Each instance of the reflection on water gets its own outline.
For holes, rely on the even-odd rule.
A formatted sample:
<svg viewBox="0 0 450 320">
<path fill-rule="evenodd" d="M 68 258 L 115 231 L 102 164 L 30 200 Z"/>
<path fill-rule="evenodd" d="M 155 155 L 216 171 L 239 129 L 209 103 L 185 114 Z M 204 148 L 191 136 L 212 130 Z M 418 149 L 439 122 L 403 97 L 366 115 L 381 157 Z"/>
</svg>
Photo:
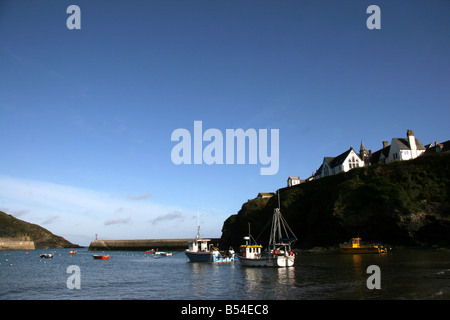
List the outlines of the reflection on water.
<svg viewBox="0 0 450 320">
<path fill-rule="evenodd" d="M 79 250 L 76 255 L 70 256 L 67 249 L 58 249 L 53 259 L 43 260 L 39 258 L 39 252 L 34 252 L 27 255 L 22 251 L 0 252 L 0 299 L 170 299 L 206 300 L 219 299 L 223 300 L 308 299 L 450 299 L 450 250 L 395 250 L 387 254 L 342 254 L 336 253 L 314 254 L 298 254 L 294 268 L 261 268 L 243 267 L 238 263 L 188 263 L 182 253 L 177 253 L 170 257 L 154 259 L 145 254 L 125 252 L 110 252 L 110 261 L 94 260 L 90 252 Z M 67 275 L 66 268 L 70 265 L 79 265 L 81 272 L 81 290 L 69 290 L 66 286 Z M 366 271 L 369 265 L 378 265 L 381 271 L 381 289 L 368 290 L 366 282 L 369 275 Z"/>
</svg>

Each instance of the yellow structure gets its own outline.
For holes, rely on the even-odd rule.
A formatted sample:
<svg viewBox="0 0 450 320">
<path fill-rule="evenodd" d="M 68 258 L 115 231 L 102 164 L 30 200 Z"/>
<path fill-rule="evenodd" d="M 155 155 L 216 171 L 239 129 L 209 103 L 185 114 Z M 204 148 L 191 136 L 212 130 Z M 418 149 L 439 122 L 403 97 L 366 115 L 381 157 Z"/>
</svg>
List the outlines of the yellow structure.
<svg viewBox="0 0 450 320">
<path fill-rule="evenodd" d="M 341 253 L 383 253 L 387 252 L 386 248 L 380 245 L 361 245 L 361 238 L 357 237 L 359 238 L 352 238 L 349 244 L 345 244 L 340 246 Z"/>
</svg>

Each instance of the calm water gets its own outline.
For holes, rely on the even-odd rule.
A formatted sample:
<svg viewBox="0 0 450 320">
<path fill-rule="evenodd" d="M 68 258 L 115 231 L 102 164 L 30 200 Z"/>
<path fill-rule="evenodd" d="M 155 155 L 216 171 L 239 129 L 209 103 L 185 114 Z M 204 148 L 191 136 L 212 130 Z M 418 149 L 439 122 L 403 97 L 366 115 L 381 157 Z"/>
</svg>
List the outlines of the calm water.
<svg viewBox="0 0 450 320">
<path fill-rule="evenodd" d="M 188 263 L 183 252 L 177 253 L 172 256 L 155 259 L 153 255 L 138 252 L 110 251 L 110 260 L 94 260 L 91 253 L 85 249 L 79 249 L 76 255 L 69 255 L 69 249 L 56 249 L 54 259 L 41 259 L 38 255 L 52 250 L 18 251 L 0 251 L 0 299 L 119 299 L 216 300 L 250 300 L 309 299 L 450 299 L 450 250 L 417 250 L 403 249 L 395 250 L 386 255 L 345 255 L 337 253 L 297 255 L 296 267 L 286 269 L 264 268 L 246 268 L 236 264 L 212 264 Z M 366 283 L 368 276 L 366 270 L 369 265 L 379 265 L 381 273 L 381 289 L 368 289 Z M 67 278 L 73 274 L 66 272 L 69 265 L 77 265 L 80 269 L 81 289 L 67 289 Z"/>
</svg>

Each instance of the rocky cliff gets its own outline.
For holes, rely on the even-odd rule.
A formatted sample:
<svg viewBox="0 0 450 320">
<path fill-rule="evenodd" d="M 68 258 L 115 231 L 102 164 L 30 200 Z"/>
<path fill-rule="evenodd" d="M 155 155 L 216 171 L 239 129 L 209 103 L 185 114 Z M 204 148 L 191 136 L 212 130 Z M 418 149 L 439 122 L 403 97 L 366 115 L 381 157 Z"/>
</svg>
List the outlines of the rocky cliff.
<svg viewBox="0 0 450 320">
<path fill-rule="evenodd" d="M 0 238 L 6 239 L 4 240 L 5 246 L 10 240 L 23 241 L 34 241 L 35 248 L 70 248 L 79 247 L 78 245 L 70 243 L 70 242 L 63 238 L 55 235 L 49 231 L 35 224 L 32 224 L 18 219 L 1 211 L 0 212 Z M 5 247 L 2 250 L 9 249 Z"/>
<path fill-rule="evenodd" d="M 450 153 L 422 156 L 414 160 L 369 166 L 310 182 L 279 190 L 282 213 L 298 238 L 297 247 L 335 246 L 359 235 L 363 240 L 387 243 L 394 245 L 425 245 L 450 246 Z M 273 209 L 278 205 L 276 196 L 269 199 L 257 198 L 244 203 L 240 211 L 226 220 L 223 225 L 221 242 L 225 246 L 231 245 L 236 247 L 242 244 L 242 237 L 248 234 L 248 223 L 250 222 L 253 237 L 263 244 L 267 241 Z"/>
</svg>

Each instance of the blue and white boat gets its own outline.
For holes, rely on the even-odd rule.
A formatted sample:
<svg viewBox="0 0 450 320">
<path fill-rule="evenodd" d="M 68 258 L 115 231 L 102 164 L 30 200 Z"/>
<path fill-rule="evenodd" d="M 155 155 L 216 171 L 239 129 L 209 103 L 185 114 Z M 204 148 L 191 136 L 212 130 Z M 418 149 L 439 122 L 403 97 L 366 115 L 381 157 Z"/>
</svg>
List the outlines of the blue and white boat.
<svg viewBox="0 0 450 320">
<path fill-rule="evenodd" d="M 200 238 L 200 225 L 198 225 L 198 229 L 196 237 L 193 241 L 188 242 L 188 249 L 185 250 L 185 253 L 188 258 L 190 262 L 212 262 L 212 254 L 211 250 L 209 250 L 208 246 L 208 242 L 212 240 L 208 239 L 204 239 Z"/>
<path fill-rule="evenodd" d="M 185 250 L 185 253 L 188 258 L 190 262 L 211 262 L 212 260 L 212 253 L 209 249 L 208 246 L 208 242 L 212 240 L 208 239 L 201 239 L 197 233 L 197 237 L 192 241 L 188 243 L 188 249 Z"/>
<path fill-rule="evenodd" d="M 225 263 L 230 262 L 235 262 L 239 259 L 238 258 L 236 254 L 232 248 L 229 249 L 227 253 L 218 251 L 218 248 L 214 248 L 213 252 L 212 253 L 212 261 L 215 262 Z"/>
<path fill-rule="evenodd" d="M 204 239 L 200 237 L 200 226 L 198 223 L 198 228 L 196 238 L 192 241 L 188 242 L 188 249 L 185 250 L 185 254 L 190 262 L 232 262 L 237 261 L 237 256 L 231 246 L 227 253 L 219 251 L 219 249 L 214 247 L 212 244 L 208 244 L 212 239 Z"/>
</svg>

